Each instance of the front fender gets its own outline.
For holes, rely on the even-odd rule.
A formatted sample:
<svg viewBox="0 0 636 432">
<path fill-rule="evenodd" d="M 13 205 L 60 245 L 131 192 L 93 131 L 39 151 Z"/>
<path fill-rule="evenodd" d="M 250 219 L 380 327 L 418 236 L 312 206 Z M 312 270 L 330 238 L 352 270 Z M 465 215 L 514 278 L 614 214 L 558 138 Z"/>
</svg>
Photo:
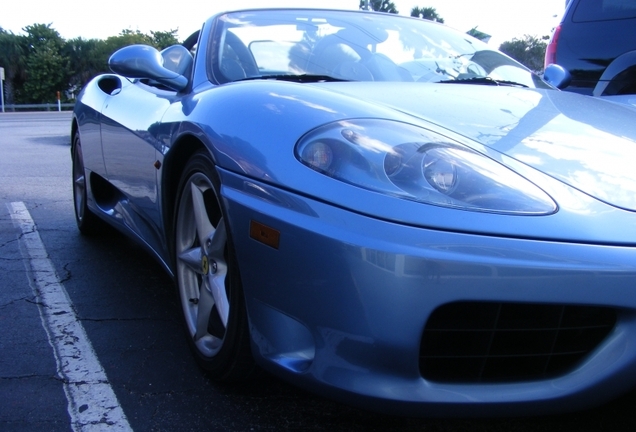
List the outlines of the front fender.
<svg viewBox="0 0 636 432">
<path fill-rule="evenodd" d="M 184 133 L 196 137 L 209 148 L 216 164 L 223 168 L 272 183 L 278 183 L 280 173 L 273 160 L 280 161 L 284 159 L 293 165 L 297 162 L 294 156 L 294 145 L 305 133 L 323 124 L 350 118 L 397 118 L 413 120 L 413 118 L 369 101 L 364 101 L 317 86 L 277 81 L 264 80 L 229 84 L 208 89 L 201 93 L 186 98 L 170 107 L 162 119 L 163 123 L 172 127 L 171 141 L 165 143 L 164 154 Z"/>
</svg>

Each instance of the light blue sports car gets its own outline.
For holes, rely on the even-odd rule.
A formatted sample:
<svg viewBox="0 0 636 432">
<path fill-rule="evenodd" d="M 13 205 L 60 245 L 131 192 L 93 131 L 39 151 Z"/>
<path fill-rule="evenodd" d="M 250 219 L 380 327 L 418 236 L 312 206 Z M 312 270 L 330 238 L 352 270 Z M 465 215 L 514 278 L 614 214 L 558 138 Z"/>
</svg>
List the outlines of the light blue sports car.
<svg viewBox="0 0 636 432">
<path fill-rule="evenodd" d="M 175 280 L 189 342 L 200 365 L 217 381 L 246 379 L 257 365 L 304 388 L 365 408 L 408 415 L 514 415 L 577 409 L 605 401 L 635 386 L 636 377 L 636 109 L 557 90 L 567 79 L 555 66 L 545 72 L 551 85 L 513 60 L 476 39 L 433 22 L 389 14 L 351 11 L 277 9 L 240 11 L 215 15 L 181 45 L 158 51 L 142 44 L 123 48 L 109 59 L 113 74 L 99 75 L 84 88 L 76 105 L 71 128 L 75 212 L 79 231 L 89 235 L 109 224 L 144 244 Z"/>
</svg>

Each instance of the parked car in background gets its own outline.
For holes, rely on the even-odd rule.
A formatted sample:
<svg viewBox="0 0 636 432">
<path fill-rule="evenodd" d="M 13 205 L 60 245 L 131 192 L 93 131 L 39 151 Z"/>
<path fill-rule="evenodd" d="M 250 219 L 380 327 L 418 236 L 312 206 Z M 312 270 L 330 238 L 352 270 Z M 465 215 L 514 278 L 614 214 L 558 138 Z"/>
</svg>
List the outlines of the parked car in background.
<svg viewBox="0 0 636 432">
<path fill-rule="evenodd" d="M 571 0 L 568 4 L 561 22 L 554 31 L 546 52 L 545 66 L 556 63 L 570 72 L 572 79 L 566 90 L 588 95 L 617 97 L 636 94 L 636 0 Z M 636 100 L 636 95 L 631 98 Z"/>
</svg>

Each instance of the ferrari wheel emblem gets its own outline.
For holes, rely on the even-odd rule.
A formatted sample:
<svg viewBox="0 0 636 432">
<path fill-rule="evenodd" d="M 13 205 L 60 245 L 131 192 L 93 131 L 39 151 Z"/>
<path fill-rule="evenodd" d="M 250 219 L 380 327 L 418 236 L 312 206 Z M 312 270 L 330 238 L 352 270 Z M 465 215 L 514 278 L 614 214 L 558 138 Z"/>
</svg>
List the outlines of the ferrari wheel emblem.
<svg viewBox="0 0 636 432">
<path fill-rule="evenodd" d="M 203 274 L 207 275 L 209 271 L 209 261 L 207 257 L 208 256 L 203 256 L 202 259 L 202 268 Z"/>
</svg>

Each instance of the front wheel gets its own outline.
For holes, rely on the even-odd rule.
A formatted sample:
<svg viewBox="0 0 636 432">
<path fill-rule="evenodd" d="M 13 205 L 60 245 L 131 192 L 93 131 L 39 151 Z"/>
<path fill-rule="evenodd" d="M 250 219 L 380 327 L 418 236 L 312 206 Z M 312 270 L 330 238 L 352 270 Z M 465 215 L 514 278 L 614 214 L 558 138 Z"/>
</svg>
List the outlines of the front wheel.
<svg viewBox="0 0 636 432">
<path fill-rule="evenodd" d="M 203 151 L 194 155 L 187 164 L 180 182 L 175 218 L 175 243 L 176 273 L 179 296 L 189 342 L 199 364 L 213 379 L 221 381 L 234 381 L 247 378 L 255 367 L 250 348 L 247 316 L 237 263 L 234 254 L 226 216 L 219 197 L 220 183 L 210 156 Z"/>
</svg>

